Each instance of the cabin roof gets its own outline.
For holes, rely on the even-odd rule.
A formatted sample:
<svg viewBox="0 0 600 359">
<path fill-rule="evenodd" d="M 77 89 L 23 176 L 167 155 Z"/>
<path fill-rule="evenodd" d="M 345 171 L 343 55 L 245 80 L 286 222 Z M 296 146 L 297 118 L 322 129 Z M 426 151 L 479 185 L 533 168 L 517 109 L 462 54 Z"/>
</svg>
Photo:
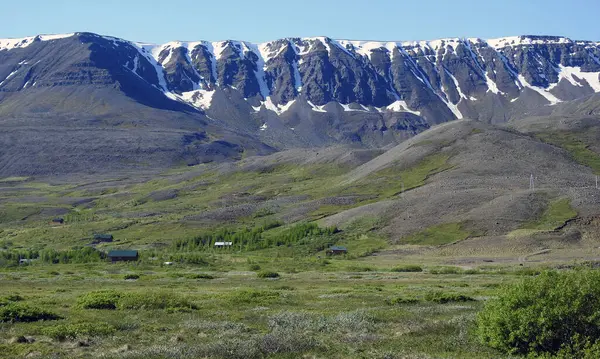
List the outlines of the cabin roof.
<svg viewBox="0 0 600 359">
<path fill-rule="evenodd" d="M 138 251 L 136 250 L 112 250 L 108 252 L 108 257 L 137 257 L 138 255 Z"/>
<path fill-rule="evenodd" d="M 347 251 L 347 248 L 342 246 L 333 246 L 329 248 L 331 249 L 329 250 L 345 251 Z"/>
</svg>

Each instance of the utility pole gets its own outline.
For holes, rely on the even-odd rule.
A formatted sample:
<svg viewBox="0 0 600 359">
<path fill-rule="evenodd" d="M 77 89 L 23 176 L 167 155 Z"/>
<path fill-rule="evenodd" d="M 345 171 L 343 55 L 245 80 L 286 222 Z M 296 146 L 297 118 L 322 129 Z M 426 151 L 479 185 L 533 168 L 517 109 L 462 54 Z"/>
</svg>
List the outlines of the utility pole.
<svg viewBox="0 0 600 359">
<path fill-rule="evenodd" d="M 531 174 L 530 179 L 530 190 L 535 191 L 534 178 L 533 174 Z"/>
</svg>

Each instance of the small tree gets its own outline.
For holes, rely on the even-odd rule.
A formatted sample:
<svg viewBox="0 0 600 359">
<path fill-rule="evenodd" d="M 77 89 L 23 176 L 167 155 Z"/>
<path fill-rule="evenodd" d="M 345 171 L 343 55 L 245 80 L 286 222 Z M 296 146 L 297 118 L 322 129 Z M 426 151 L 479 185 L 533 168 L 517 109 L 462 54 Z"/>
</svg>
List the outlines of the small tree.
<svg viewBox="0 0 600 359">
<path fill-rule="evenodd" d="M 565 272 L 545 272 L 536 277 L 527 279 L 517 284 L 504 288 L 498 298 L 490 300 L 477 318 L 477 334 L 483 343 L 511 354 L 537 354 L 556 353 L 566 348 L 575 349 L 582 347 L 582 343 L 593 344 L 600 338 L 600 272 L 585 270 L 576 270 Z"/>
</svg>

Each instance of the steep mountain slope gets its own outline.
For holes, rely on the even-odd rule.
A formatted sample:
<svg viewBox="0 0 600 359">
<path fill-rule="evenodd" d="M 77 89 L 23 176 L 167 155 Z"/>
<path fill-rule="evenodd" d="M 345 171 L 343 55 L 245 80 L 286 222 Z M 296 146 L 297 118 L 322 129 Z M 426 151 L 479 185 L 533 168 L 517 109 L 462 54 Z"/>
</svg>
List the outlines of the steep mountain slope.
<svg viewBox="0 0 600 359">
<path fill-rule="evenodd" d="M 389 42 L 334 40 L 326 37 L 283 39 L 261 44 L 238 41 L 206 42 L 174 42 L 158 45 L 140 43 L 88 33 L 77 33 L 0 41 L 0 118 L 3 128 L 0 140 L 3 149 L 0 173 L 59 173 L 85 170 L 93 161 L 99 168 L 120 168 L 142 163 L 165 167 L 180 163 L 195 163 L 223 158 L 239 158 L 242 154 L 265 153 L 279 149 L 347 144 L 376 148 L 395 145 L 436 124 L 463 118 L 499 123 L 528 116 L 552 114 L 563 103 L 584 98 L 600 91 L 600 43 L 555 37 L 525 36 L 491 40 L 471 39 L 450 39 L 414 42 Z M 59 158 L 76 152 L 80 155 L 55 168 L 44 167 L 44 162 L 63 163 Z M 33 128 L 47 134 L 43 148 L 34 146 L 39 140 Z M 163 143 L 157 145 L 154 135 L 164 130 Z M 77 129 L 76 136 L 66 136 L 66 128 Z M 139 150 L 131 143 L 145 143 L 147 148 Z M 35 160 L 41 151 L 47 155 L 43 162 Z M 91 143 L 102 143 L 107 146 L 93 146 L 86 151 Z"/>
<path fill-rule="evenodd" d="M 2 42 L 0 54 L 0 77 L 4 78 L 0 87 L 0 173 L 12 175 L 51 174 L 86 172 L 90 173 L 111 170 L 162 168 L 230 158 L 239 159 L 244 151 L 264 154 L 274 151 L 249 134 L 225 128 L 193 107 L 165 96 L 155 69 L 149 60 L 140 60 L 139 70 L 133 71 L 125 70 L 124 65 L 139 54 L 137 50 L 126 48 L 110 48 L 112 42 L 94 35 L 80 34 L 66 37 L 39 37 L 13 48 Z"/>
</svg>

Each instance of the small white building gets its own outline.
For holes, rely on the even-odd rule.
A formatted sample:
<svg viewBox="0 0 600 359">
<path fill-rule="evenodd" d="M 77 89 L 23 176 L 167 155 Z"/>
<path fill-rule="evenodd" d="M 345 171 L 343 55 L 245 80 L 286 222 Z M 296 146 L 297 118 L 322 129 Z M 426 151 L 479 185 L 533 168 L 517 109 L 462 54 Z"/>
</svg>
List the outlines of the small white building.
<svg viewBox="0 0 600 359">
<path fill-rule="evenodd" d="M 215 242 L 214 245 L 217 248 L 231 247 L 233 244 L 233 242 Z"/>
</svg>

